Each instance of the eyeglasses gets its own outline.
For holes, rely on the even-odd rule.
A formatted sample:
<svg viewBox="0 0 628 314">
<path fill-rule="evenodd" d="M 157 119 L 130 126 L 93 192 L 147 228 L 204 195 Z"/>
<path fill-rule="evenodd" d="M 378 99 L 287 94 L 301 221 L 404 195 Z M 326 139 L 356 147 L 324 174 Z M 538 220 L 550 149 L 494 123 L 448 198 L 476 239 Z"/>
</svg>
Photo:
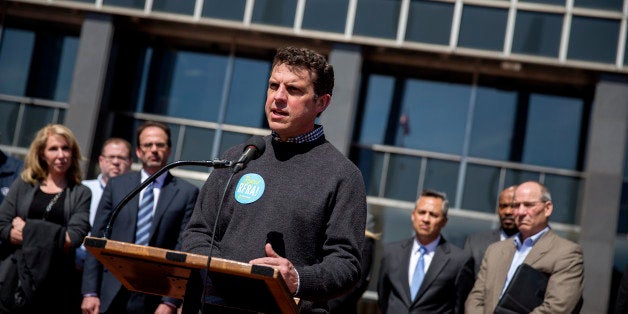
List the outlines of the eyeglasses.
<svg viewBox="0 0 628 314">
<path fill-rule="evenodd" d="M 162 150 L 166 149 L 167 145 L 166 143 L 160 142 L 152 143 L 144 143 L 140 144 L 140 147 L 145 150 L 150 150 L 154 145 L 158 150 Z"/>
<path fill-rule="evenodd" d="M 512 205 L 513 208 L 520 208 L 520 207 L 522 204 L 525 209 L 530 209 L 540 204 L 546 203 L 546 201 L 533 201 L 531 202 L 513 202 Z"/>
<path fill-rule="evenodd" d="M 114 162 L 112 161 L 118 160 L 122 162 L 127 162 L 131 159 L 129 157 L 112 155 L 101 155 L 103 158 L 109 162 Z"/>
</svg>

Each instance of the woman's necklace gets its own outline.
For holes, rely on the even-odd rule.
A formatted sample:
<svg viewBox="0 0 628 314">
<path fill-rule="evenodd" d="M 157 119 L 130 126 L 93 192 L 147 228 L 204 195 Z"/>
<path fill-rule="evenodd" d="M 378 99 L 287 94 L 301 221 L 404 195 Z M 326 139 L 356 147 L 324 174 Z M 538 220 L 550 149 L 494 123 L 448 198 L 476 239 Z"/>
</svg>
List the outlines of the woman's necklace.
<svg viewBox="0 0 628 314">
<path fill-rule="evenodd" d="M 63 192 L 64 190 L 61 191 L 54 196 L 46 207 L 45 210 L 43 217 L 43 220 L 47 220 L 48 215 L 52 208 L 58 200 Z"/>
</svg>

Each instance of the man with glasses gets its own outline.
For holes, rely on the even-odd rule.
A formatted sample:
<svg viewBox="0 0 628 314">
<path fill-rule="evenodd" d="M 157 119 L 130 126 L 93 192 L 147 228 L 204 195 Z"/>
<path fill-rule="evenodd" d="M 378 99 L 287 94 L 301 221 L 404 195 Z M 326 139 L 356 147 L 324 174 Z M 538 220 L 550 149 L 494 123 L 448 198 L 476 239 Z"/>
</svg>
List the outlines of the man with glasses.
<svg viewBox="0 0 628 314">
<path fill-rule="evenodd" d="M 509 238 L 518 232 L 518 231 L 514 218 L 512 205 L 516 186 L 510 186 L 502 191 L 499 196 L 497 208 L 497 213 L 499 217 L 500 227 L 498 228 L 473 234 L 467 237 L 463 248 L 472 254 L 474 261 L 474 273 L 476 277 L 484 254 L 490 244 Z"/>
<path fill-rule="evenodd" d="M 534 309 L 533 313 L 567 313 L 578 312 L 581 301 L 584 275 L 582 250 L 579 245 L 556 235 L 547 224 L 553 209 L 553 205 L 550 193 L 547 188 L 538 182 L 529 181 L 517 186 L 513 203 L 515 219 L 519 232 L 512 240 L 498 242 L 489 246 L 484 257 L 474 286 L 465 304 L 465 313 L 493 313 L 506 288 L 512 279 L 516 269 L 523 263 L 527 264 L 539 271 L 549 275 L 543 303 Z"/>
<path fill-rule="evenodd" d="M 96 179 L 82 181 L 82 184 L 90 188 L 92 195 L 89 220 L 91 226 L 93 226 L 95 214 L 103 192 L 106 185 L 109 179 L 126 173 L 131 170 L 131 144 L 127 141 L 121 138 L 110 138 L 103 144 L 99 158 L 99 163 L 100 173 Z M 76 251 L 76 264 L 79 269 L 82 269 L 87 251 L 83 245 Z"/>
<path fill-rule="evenodd" d="M 181 232 L 189 221 L 198 193 L 198 189 L 186 181 L 172 176 L 169 172 L 165 172 L 149 185 L 123 208 L 112 225 L 110 239 L 120 241 L 174 250 L 181 250 Z M 89 253 L 85 261 L 82 290 L 84 298 L 81 308 L 83 314 L 112 313 L 175 313 L 180 304 L 179 300 L 144 294 L 129 291 Z M 138 129 L 136 155 L 142 166 L 141 172 L 133 172 L 110 179 L 104 190 L 93 224 L 92 235 L 102 237 L 110 215 L 114 208 L 127 194 L 160 169 L 166 165 L 171 152 L 170 127 L 162 123 L 147 120 Z"/>
<path fill-rule="evenodd" d="M 95 213 L 104 189 L 109 179 L 126 173 L 131 170 L 131 144 L 127 141 L 121 138 L 111 138 L 106 140 L 102 147 L 101 153 L 98 159 L 99 163 L 100 173 L 96 179 L 82 181 L 83 184 L 89 187 L 92 193 L 92 198 L 90 210 L 90 225 L 93 226 Z"/>
</svg>

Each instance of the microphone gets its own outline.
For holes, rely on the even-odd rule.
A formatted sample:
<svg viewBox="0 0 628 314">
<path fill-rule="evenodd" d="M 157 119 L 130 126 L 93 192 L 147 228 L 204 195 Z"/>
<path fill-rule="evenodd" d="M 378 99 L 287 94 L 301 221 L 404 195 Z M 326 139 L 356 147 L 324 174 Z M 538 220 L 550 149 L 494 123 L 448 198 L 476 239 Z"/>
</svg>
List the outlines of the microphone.
<svg viewBox="0 0 628 314">
<path fill-rule="evenodd" d="M 236 161 L 233 167 L 233 172 L 234 174 L 245 168 L 249 161 L 256 159 L 264 153 L 265 147 L 265 142 L 262 136 L 253 136 L 246 142 L 244 151 L 240 158 Z"/>
</svg>

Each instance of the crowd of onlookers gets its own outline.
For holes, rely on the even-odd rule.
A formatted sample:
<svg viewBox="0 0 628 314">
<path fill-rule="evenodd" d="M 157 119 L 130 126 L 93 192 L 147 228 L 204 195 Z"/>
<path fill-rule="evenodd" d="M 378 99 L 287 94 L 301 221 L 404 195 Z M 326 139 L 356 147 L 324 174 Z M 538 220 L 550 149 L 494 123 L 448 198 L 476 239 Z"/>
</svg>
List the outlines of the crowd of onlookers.
<svg viewBox="0 0 628 314">
<path fill-rule="evenodd" d="M 166 165 L 170 152 L 170 129 L 164 124 L 147 120 L 137 131 L 137 146 L 135 153 L 143 168 L 138 172 L 130 172 L 132 161 L 132 147 L 128 141 L 120 138 L 110 138 L 103 144 L 98 161 L 100 173 L 94 180 L 83 180 L 79 161 L 83 158 L 72 131 L 62 125 L 48 125 L 39 131 L 31 145 L 24 162 L 0 152 L 2 196 L 0 210 L 0 233 L 2 260 L 0 267 L 0 312 L 44 312 L 53 304 L 60 312 L 109 313 L 132 313 L 134 306 L 140 313 L 148 309 L 161 313 L 174 312 L 181 304 L 181 300 L 130 292 L 90 254 L 82 246 L 83 238 L 90 233 L 102 235 L 110 214 L 116 204 L 140 183 Z M 500 222 L 500 228 L 468 236 L 463 249 L 448 242 L 440 233 L 447 223 L 449 204 L 446 194 L 426 189 L 418 199 L 410 217 L 416 234 L 409 239 L 386 245 L 377 278 L 379 309 L 384 313 L 417 312 L 487 313 L 495 310 L 520 264 L 526 263 L 549 277 L 539 309 L 554 313 L 578 312 L 581 305 L 584 275 L 582 253 L 580 246 L 555 234 L 548 224 L 553 208 L 550 192 L 539 182 L 525 182 L 501 191 L 496 211 Z M 181 250 L 181 235 L 190 219 L 199 190 L 185 181 L 174 177 L 166 172 L 141 192 L 135 204 L 121 213 L 118 219 L 124 226 L 116 228 L 111 237 L 116 240 Z M 359 298 L 366 288 L 370 279 L 373 245 L 377 238 L 369 226 L 363 252 L 363 277 L 353 292 L 329 302 L 332 312 L 355 312 Z"/>
</svg>

